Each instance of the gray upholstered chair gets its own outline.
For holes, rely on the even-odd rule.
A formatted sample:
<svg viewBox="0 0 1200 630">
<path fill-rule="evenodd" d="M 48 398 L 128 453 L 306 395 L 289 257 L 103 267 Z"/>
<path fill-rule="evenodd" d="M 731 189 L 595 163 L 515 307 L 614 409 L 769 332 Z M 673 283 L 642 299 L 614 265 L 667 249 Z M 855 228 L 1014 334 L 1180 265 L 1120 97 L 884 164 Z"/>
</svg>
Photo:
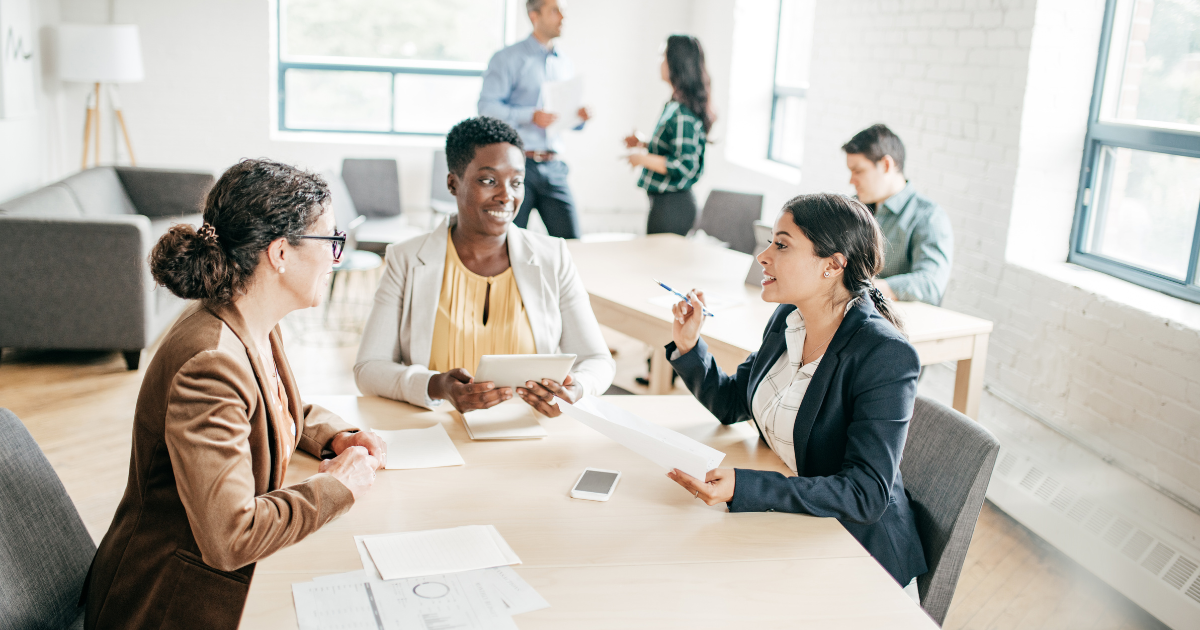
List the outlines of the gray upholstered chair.
<svg viewBox="0 0 1200 630">
<path fill-rule="evenodd" d="M 34 629 L 74 629 L 83 627 L 83 608 L 79 606 L 81 590 L 96 548 L 65 488 L 43 453 L 19 419 L 10 410 L 0 408 L 0 568 L 0 627 L 17 630 Z"/>
<path fill-rule="evenodd" d="M 999 450 L 999 442 L 990 432 L 963 414 L 925 397 L 917 397 L 900 468 L 911 500 L 929 571 L 917 579 L 922 608 L 940 625 L 944 620 L 952 600 Z"/>
<path fill-rule="evenodd" d="M 142 349 L 150 345 L 187 305 L 152 280 L 147 259 L 154 244 L 170 226 L 179 223 L 200 224 L 203 201 L 215 181 L 212 173 L 124 167 L 102 167 L 86 170 L 18 198 L 0 203 L 0 332 L 0 347 L 35 349 L 98 349 L 123 351 L 129 369 L 137 369 Z"/>
<path fill-rule="evenodd" d="M 399 216 L 401 212 L 399 174 L 397 161 L 393 159 L 363 159 L 347 158 L 343 160 L 341 175 L 358 212 L 369 218 L 382 218 Z"/>
<path fill-rule="evenodd" d="M 338 228 L 348 233 L 346 252 L 350 254 L 347 258 L 354 258 L 353 250 L 361 250 L 383 255 L 388 245 L 425 233 L 427 229 L 409 225 L 406 216 L 365 216 L 358 208 L 355 197 L 342 176 L 332 172 L 325 172 L 323 175 L 330 187 L 332 206 Z"/>
<path fill-rule="evenodd" d="M 442 216 L 457 214 L 457 200 L 449 191 L 447 187 L 447 179 L 449 172 L 445 151 L 441 149 L 434 150 L 431 174 L 431 221 L 436 225 Z"/>
<path fill-rule="evenodd" d="M 761 216 L 764 195 L 717 190 L 712 190 L 707 197 L 697 224 L 696 228 L 729 244 L 729 248 L 744 253 L 753 253 L 756 243 L 753 225 Z"/>
</svg>

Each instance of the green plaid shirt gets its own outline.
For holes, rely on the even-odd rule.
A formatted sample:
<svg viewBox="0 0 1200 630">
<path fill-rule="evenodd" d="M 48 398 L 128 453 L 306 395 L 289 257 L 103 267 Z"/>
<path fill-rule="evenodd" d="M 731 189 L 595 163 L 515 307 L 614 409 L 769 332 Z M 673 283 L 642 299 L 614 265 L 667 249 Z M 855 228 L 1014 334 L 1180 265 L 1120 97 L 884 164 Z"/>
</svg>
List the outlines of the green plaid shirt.
<svg viewBox="0 0 1200 630">
<path fill-rule="evenodd" d="M 659 174 L 643 167 L 637 185 L 654 194 L 687 190 L 697 181 L 703 171 L 706 136 L 703 123 L 690 109 L 673 100 L 665 105 L 652 137 L 647 146 L 649 153 L 666 156 L 667 174 Z"/>
</svg>

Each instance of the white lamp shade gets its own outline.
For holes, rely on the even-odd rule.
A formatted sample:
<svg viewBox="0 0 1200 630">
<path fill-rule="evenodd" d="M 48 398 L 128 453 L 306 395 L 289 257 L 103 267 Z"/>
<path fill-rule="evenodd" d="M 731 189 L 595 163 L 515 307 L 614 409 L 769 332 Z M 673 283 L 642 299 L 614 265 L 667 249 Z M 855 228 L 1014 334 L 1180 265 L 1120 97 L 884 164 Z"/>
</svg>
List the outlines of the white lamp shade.
<svg viewBox="0 0 1200 630">
<path fill-rule="evenodd" d="M 138 82 L 143 80 L 144 75 L 138 27 L 134 25 L 118 25 L 62 24 L 57 29 L 58 66 L 59 76 L 63 81 L 114 83 Z"/>
</svg>

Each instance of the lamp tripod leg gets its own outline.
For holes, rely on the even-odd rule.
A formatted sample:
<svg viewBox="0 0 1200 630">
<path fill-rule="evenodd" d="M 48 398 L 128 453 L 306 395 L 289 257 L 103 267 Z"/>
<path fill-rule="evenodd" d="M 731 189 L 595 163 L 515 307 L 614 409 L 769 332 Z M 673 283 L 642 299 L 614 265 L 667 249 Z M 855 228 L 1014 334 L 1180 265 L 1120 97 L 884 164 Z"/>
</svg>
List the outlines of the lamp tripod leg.
<svg viewBox="0 0 1200 630">
<path fill-rule="evenodd" d="M 101 131 L 101 114 L 100 116 L 101 107 L 100 102 L 101 84 L 96 82 L 94 88 L 96 108 L 95 113 L 96 120 L 95 129 L 95 143 L 94 152 L 95 164 L 98 168 L 100 164 L 100 155 L 101 149 L 100 145 Z"/>
<path fill-rule="evenodd" d="M 94 112 L 96 110 L 91 105 L 89 96 L 89 101 L 85 116 L 85 125 L 83 137 L 83 146 L 81 164 L 81 170 L 87 168 L 88 153 L 91 136 L 91 129 Z"/>
<path fill-rule="evenodd" d="M 120 125 L 130 160 L 131 166 L 136 166 L 136 162 L 126 124 L 121 110 L 117 109 L 114 113 Z"/>
</svg>

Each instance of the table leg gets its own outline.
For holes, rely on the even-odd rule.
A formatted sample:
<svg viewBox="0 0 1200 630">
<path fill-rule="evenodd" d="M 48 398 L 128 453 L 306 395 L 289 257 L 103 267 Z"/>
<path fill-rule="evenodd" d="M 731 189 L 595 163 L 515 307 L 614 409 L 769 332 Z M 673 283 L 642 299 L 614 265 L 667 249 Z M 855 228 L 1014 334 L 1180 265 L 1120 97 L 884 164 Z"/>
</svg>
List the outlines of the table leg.
<svg viewBox="0 0 1200 630">
<path fill-rule="evenodd" d="M 651 395 L 663 395 L 671 393 L 672 390 L 671 377 L 673 373 L 673 369 L 666 357 L 661 344 L 653 346 L 654 351 L 651 356 L 649 379 L 650 383 L 649 387 Z"/>
<path fill-rule="evenodd" d="M 953 400 L 953 408 L 973 419 L 978 419 L 979 407 L 982 394 L 983 381 L 986 364 L 987 348 L 989 333 L 975 334 L 972 357 L 958 361 Z"/>
</svg>

